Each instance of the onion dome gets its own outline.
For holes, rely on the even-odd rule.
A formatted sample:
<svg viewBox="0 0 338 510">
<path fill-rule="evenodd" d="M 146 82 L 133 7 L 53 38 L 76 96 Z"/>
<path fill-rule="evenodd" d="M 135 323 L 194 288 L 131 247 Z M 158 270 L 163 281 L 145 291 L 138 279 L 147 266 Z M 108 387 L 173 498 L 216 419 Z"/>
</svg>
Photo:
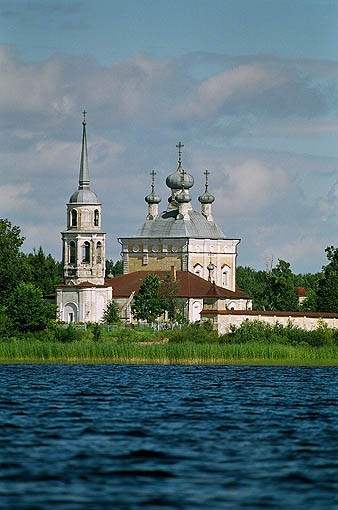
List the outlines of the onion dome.
<svg viewBox="0 0 338 510">
<path fill-rule="evenodd" d="M 212 195 L 206 190 L 203 194 L 198 197 L 198 201 L 199 200 L 201 204 L 210 204 L 214 202 L 215 201 L 215 197 Z"/>
<path fill-rule="evenodd" d="M 215 201 L 215 197 L 211 194 L 209 193 L 208 188 L 208 176 L 210 173 L 207 169 L 204 173 L 206 177 L 205 190 L 205 192 L 197 198 L 201 204 L 210 204 L 214 202 Z"/>
<path fill-rule="evenodd" d="M 194 179 L 192 175 L 186 173 L 183 169 L 181 165 L 182 161 L 181 160 L 181 153 L 182 155 L 181 148 L 185 146 L 179 142 L 179 144 L 175 146 L 178 147 L 179 151 L 178 167 L 176 171 L 167 177 L 166 181 L 166 185 L 170 188 L 175 190 L 184 188 L 189 189 L 194 185 Z"/>
<path fill-rule="evenodd" d="M 150 194 L 145 197 L 145 201 L 149 204 L 157 204 L 161 202 L 161 197 L 153 191 Z"/>
<path fill-rule="evenodd" d="M 74 192 L 70 198 L 69 203 L 85 204 L 89 205 L 94 204 L 99 204 L 98 198 L 95 192 L 90 189 L 89 171 L 88 162 L 87 142 L 86 133 L 86 123 L 85 116 L 87 112 L 83 111 L 84 119 L 82 123 L 83 127 L 82 145 L 81 156 L 80 169 L 78 190 Z"/>
<path fill-rule="evenodd" d="M 161 197 L 156 193 L 154 189 L 155 187 L 154 179 L 156 174 L 157 173 L 153 171 L 149 174 L 152 176 L 152 190 L 150 194 L 145 197 L 145 201 L 150 205 L 151 204 L 157 204 L 161 202 Z"/>
<path fill-rule="evenodd" d="M 181 166 L 179 166 L 176 172 L 167 177 L 166 182 L 166 184 L 169 188 L 174 189 L 182 189 L 184 183 L 184 188 L 186 189 L 190 189 L 193 185 L 194 184 L 194 180 L 193 176 L 184 172 L 184 182 L 182 178 L 183 174 L 183 170 Z"/>
<path fill-rule="evenodd" d="M 182 191 L 177 195 L 176 194 L 175 200 L 180 204 L 185 203 L 189 203 L 191 200 L 191 198 L 188 191 L 183 187 Z"/>
</svg>

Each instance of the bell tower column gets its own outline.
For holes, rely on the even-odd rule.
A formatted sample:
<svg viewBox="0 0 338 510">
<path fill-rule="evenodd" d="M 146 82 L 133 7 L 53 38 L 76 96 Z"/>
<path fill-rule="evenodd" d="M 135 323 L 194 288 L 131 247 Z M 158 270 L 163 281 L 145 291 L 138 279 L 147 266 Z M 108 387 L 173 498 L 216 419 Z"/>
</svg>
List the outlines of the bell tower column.
<svg viewBox="0 0 338 510">
<path fill-rule="evenodd" d="M 101 229 L 101 205 L 95 192 L 90 189 L 86 128 L 86 112 L 84 111 L 82 139 L 81 157 L 78 190 L 73 193 L 67 205 L 67 230 L 62 232 L 63 248 L 63 264 L 65 284 L 78 284 L 84 282 L 89 282 L 98 285 L 104 284 L 105 270 L 105 242 L 106 234 Z"/>
</svg>

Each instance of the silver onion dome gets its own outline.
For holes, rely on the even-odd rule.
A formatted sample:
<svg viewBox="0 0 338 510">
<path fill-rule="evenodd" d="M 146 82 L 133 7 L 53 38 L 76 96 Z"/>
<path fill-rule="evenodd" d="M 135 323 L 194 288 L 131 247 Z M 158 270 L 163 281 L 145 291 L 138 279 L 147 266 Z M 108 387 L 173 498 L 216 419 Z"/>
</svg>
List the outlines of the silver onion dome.
<svg viewBox="0 0 338 510">
<path fill-rule="evenodd" d="M 210 204 L 214 202 L 215 201 L 215 197 L 206 190 L 203 194 L 198 197 L 198 199 L 201 204 Z"/>
<path fill-rule="evenodd" d="M 197 198 L 201 204 L 210 204 L 214 202 L 215 201 L 215 197 L 208 191 L 208 177 L 210 174 L 210 173 L 207 169 L 204 173 L 205 177 L 206 177 L 205 184 L 205 192 Z"/>
<path fill-rule="evenodd" d="M 186 189 L 190 189 L 194 184 L 194 179 L 192 175 L 186 173 L 181 166 L 182 162 L 181 157 L 182 153 L 181 149 L 185 146 L 180 142 L 176 146 L 178 149 L 178 167 L 176 171 L 167 177 L 166 181 L 166 185 L 170 188 L 174 190 L 183 189 L 183 187 Z"/>
<path fill-rule="evenodd" d="M 161 202 L 161 197 L 155 191 L 155 177 L 156 173 L 153 169 L 152 172 L 150 174 L 152 177 L 152 183 L 151 185 L 152 189 L 150 194 L 145 197 L 145 201 L 150 205 L 153 204 L 157 204 Z"/>
<path fill-rule="evenodd" d="M 194 180 L 193 176 L 184 172 L 181 166 L 179 166 L 177 170 L 166 178 L 166 184 L 169 188 L 174 189 L 182 189 L 184 185 L 185 190 L 186 189 L 190 189 L 194 184 Z M 183 172 L 184 174 L 184 179 L 183 176 Z"/>
<path fill-rule="evenodd" d="M 145 201 L 149 204 L 157 204 L 161 202 L 161 197 L 154 191 L 153 190 L 150 194 L 145 197 Z"/>
<path fill-rule="evenodd" d="M 176 195 L 175 199 L 179 204 L 182 203 L 189 203 L 191 200 L 191 198 L 188 191 L 183 188 L 181 192 Z"/>
</svg>

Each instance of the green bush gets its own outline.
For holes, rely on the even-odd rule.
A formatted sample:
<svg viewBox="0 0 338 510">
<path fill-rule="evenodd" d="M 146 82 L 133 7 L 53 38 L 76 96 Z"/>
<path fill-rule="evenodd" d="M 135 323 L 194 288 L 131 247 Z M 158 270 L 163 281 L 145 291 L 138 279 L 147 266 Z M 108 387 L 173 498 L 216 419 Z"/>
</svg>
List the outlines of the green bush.
<svg viewBox="0 0 338 510">
<path fill-rule="evenodd" d="M 48 332 L 52 334 L 54 341 L 65 343 L 73 342 L 82 340 L 84 335 L 82 330 L 75 328 L 71 323 L 66 327 L 57 325 L 50 328 Z"/>
<path fill-rule="evenodd" d="M 201 324 L 192 324 L 184 326 L 180 329 L 175 329 L 171 331 L 168 331 L 169 342 L 176 343 L 188 342 L 201 343 L 215 342 L 218 340 L 218 336 L 217 331 L 212 329 L 212 324 L 208 322 Z"/>
</svg>

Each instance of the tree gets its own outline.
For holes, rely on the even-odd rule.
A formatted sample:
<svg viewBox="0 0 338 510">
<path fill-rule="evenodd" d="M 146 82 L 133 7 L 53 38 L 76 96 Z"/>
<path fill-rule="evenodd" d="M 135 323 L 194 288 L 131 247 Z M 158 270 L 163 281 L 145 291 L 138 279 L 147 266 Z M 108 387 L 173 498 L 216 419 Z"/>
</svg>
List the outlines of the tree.
<svg viewBox="0 0 338 510">
<path fill-rule="evenodd" d="M 321 312 L 329 312 L 338 313 L 338 248 L 334 248 L 334 246 L 328 246 L 325 250 L 329 263 L 322 268 L 322 276 L 318 283 L 317 298 L 317 309 Z"/>
<path fill-rule="evenodd" d="M 45 329 L 50 320 L 55 317 L 55 306 L 44 301 L 41 289 L 30 283 L 20 282 L 13 291 L 8 301 L 7 312 L 9 317 L 13 324 L 14 329 L 25 332 Z"/>
<path fill-rule="evenodd" d="M 244 290 L 248 295 L 252 297 L 253 301 L 253 310 L 264 310 L 268 308 L 267 290 L 268 284 L 268 278 L 269 272 L 261 270 L 257 271 L 250 267 L 246 267 L 238 266 L 236 270 L 236 282 L 240 288 Z"/>
<path fill-rule="evenodd" d="M 158 276 L 150 273 L 141 284 L 139 292 L 134 298 L 134 302 L 132 306 L 132 315 L 138 320 L 144 320 L 148 322 L 152 322 L 164 312 L 163 307 L 162 300 L 159 294 L 159 290 L 160 284 Z"/>
<path fill-rule="evenodd" d="M 123 274 L 123 265 L 121 260 L 118 260 L 115 264 L 112 259 L 108 260 L 107 258 L 106 263 L 105 277 L 107 278 L 111 277 L 111 275 L 114 277 L 119 276 Z"/>
<path fill-rule="evenodd" d="M 56 284 L 61 283 L 62 279 L 60 272 L 59 265 L 50 254 L 46 257 L 41 246 L 40 247 L 37 253 L 34 248 L 33 252 L 22 256 L 25 258 L 25 262 L 27 266 L 28 274 L 25 280 L 28 283 L 32 283 L 40 288 L 44 295 L 54 292 Z"/>
<path fill-rule="evenodd" d="M 115 324 L 120 322 L 120 316 L 119 309 L 117 305 L 114 300 L 113 300 L 108 303 L 108 304 L 104 312 L 103 317 L 103 322 L 106 324 Z"/>
<path fill-rule="evenodd" d="M 298 299 L 295 293 L 294 278 L 289 263 L 283 260 L 279 259 L 277 266 L 270 271 L 268 278 L 268 307 L 270 310 L 291 311 L 297 311 L 299 308 Z"/>
<path fill-rule="evenodd" d="M 178 308 L 178 304 L 177 295 L 179 291 L 179 286 L 180 284 L 178 280 L 174 280 L 172 274 L 169 274 L 160 284 L 159 290 L 159 294 L 162 300 L 163 309 L 167 311 L 169 319 L 174 320 L 176 319 L 177 310 Z"/>
<path fill-rule="evenodd" d="M 11 222 L 7 219 L 0 219 L 0 305 L 6 305 L 11 294 L 22 276 L 22 269 L 23 265 L 19 250 L 25 238 L 21 236 L 21 229 L 17 226 L 12 226 Z"/>
</svg>

